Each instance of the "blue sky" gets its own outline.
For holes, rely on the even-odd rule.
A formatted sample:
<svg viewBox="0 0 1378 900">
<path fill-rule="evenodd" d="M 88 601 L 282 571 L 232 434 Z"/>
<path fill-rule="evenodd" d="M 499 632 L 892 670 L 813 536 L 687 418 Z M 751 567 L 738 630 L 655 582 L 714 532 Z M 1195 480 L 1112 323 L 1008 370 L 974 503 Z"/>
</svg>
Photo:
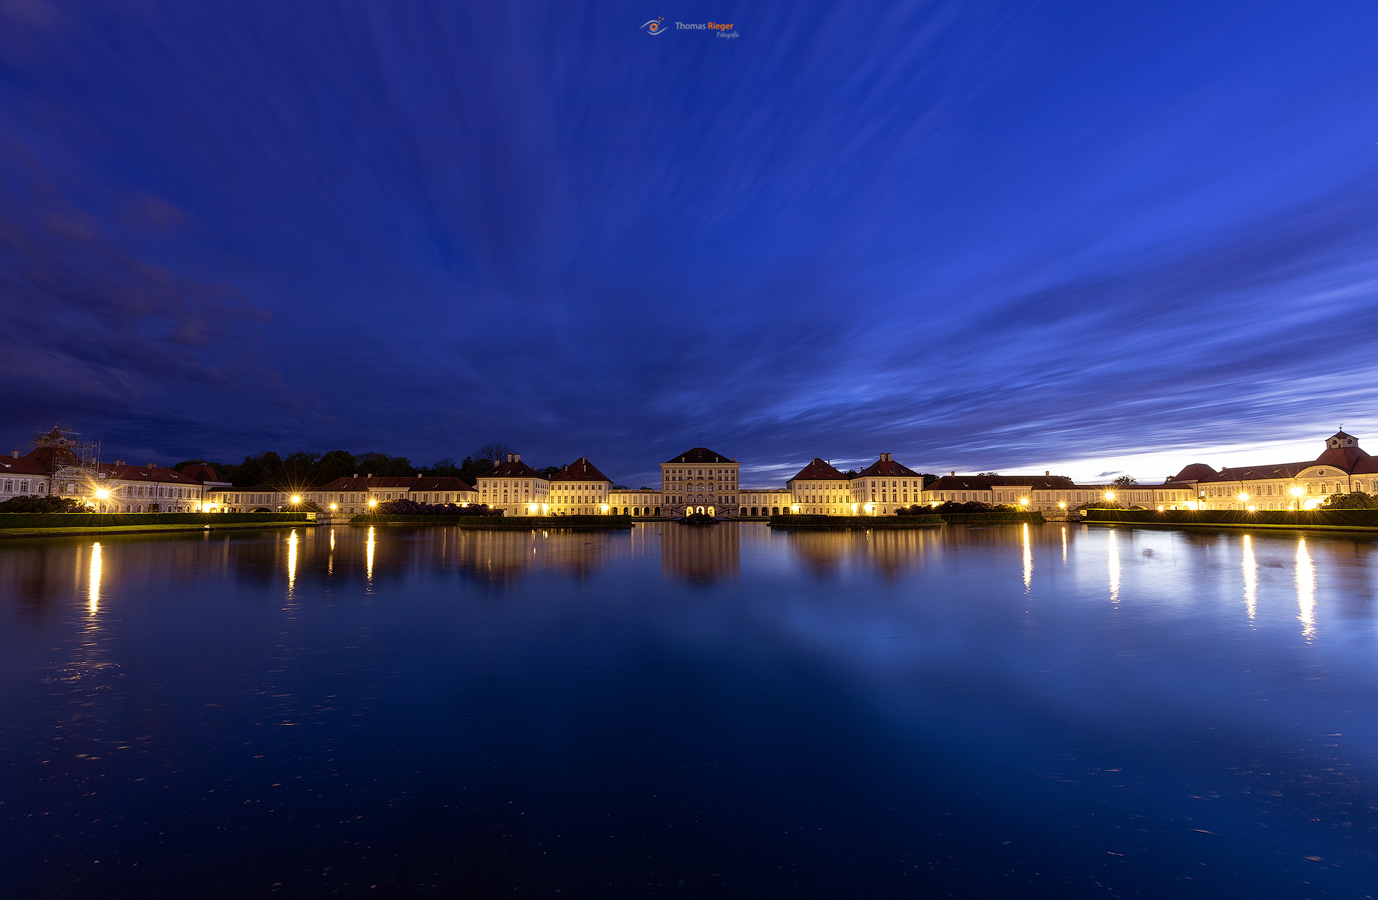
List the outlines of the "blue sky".
<svg viewBox="0 0 1378 900">
<path fill-rule="evenodd" d="M 1378 9 L 1369 4 L 1036 3 L 824 4 L 82 3 L 0 0 L 0 348 L 10 373 L 0 389 L 0 434 L 22 451 L 34 429 L 67 422 L 123 459 L 237 458 L 271 448 L 399 452 L 422 464 L 502 439 L 539 465 L 587 455 L 618 481 L 649 482 L 657 462 L 700 443 L 747 463 L 746 481 L 770 482 L 816 455 L 853 465 L 887 449 L 918 470 L 1128 472 L 1148 481 L 1189 463 L 1312 458 L 1338 424 L 1375 446 L 1378 250 Z M 638 27 L 654 16 L 677 22 L 732 22 L 737 39 L 672 28 L 654 37 Z"/>
</svg>

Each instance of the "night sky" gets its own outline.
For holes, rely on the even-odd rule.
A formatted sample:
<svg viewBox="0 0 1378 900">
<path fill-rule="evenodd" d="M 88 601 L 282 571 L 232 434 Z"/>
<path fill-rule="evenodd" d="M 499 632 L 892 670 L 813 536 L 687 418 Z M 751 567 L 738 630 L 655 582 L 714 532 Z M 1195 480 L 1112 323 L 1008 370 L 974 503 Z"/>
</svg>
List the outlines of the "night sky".
<svg viewBox="0 0 1378 900">
<path fill-rule="evenodd" d="M 1187 463 L 1311 459 L 1340 423 L 1378 453 L 1378 51 L 1378 7 L 1368 3 L 1182 3 L 674 4 L 496 3 L 64 3 L 0 0 L 0 414 L 1 449 L 28 450 L 30 433 L 60 421 L 103 443 L 103 457 L 145 462 L 338 448 L 408 455 L 420 465 L 505 440 L 538 467 L 587 455 L 616 481 L 651 484 L 656 463 L 698 444 L 741 459 L 745 485 L 778 483 L 817 454 L 846 469 L 886 450 L 919 471 L 1041 471 L 1160 479 Z M 675 21 L 732 23 L 736 38 L 674 28 Z M 664 34 L 640 28 L 662 16 Z"/>
</svg>

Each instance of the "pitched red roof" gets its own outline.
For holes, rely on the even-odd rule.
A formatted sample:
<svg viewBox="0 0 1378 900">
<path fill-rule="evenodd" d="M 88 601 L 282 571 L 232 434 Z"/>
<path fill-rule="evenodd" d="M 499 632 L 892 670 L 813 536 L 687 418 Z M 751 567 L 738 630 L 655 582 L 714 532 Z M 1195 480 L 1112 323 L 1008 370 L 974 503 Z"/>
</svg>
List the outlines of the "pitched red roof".
<svg viewBox="0 0 1378 900">
<path fill-rule="evenodd" d="M 136 482 L 165 483 L 192 485 L 199 485 L 198 481 L 170 468 L 151 465 L 147 466 L 138 466 L 107 464 L 100 464 L 97 470 L 108 478 L 106 479 Z"/>
<path fill-rule="evenodd" d="M 1310 465 L 1325 465 L 1343 469 L 1347 472 L 1352 470 L 1362 460 L 1370 458 L 1368 454 L 1357 446 L 1343 447 L 1329 447 Z"/>
<path fill-rule="evenodd" d="M 731 460 L 707 448 L 698 447 L 687 451 L 673 459 L 666 461 L 668 463 L 701 464 L 712 464 L 733 463 Z"/>
<path fill-rule="evenodd" d="M 1218 473 L 1211 466 L 1201 463 L 1194 463 L 1185 467 L 1175 476 L 1170 480 L 1179 482 L 1186 481 L 1206 481 L 1213 480 Z"/>
<path fill-rule="evenodd" d="M 1246 466 L 1226 467 L 1209 476 L 1196 479 L 1199 483 L 1218 482 L 1233 482 L 1249 480 L 1260 480 L 1295 477 L 1301 471 L 1312 466 L 1314 462 L 1289 463 L 1259 466 Z"/>
<path fill-rule="evenodd" d="M 882 455 L 881 459 L 861 471 L 856 477 L 860 478 L 867 477 L 898 477 L 921 478 L 919 474 L 890 458 L 888 453 Z"/>
<path fill-rule="evenodd" d="M 448 476 L 369 476 L 359 477 L 340 477 L 321 487 L 312 490 L 317 491 L 346 492 L 366 492 L 371 489 L 404 489 L 412 491 L 463 492 L 474 492 L 474 488 L 458 477 Z"/>
<path fill-rule="evenodd" d="M 795 481 L 814 480 L 835 480 L 848 481 L 847 476 L 820 458 L 816 457 L 794 476 L 785 483 L 788 484 Z"/>
<path fill-rule="evenodd" d="M 928 491 L 975 490 L 989 490 L 995 487 L 1025 487 L 1031 490 L 1102 490 L 1106 485 L 1089 485 L 1077 484 L 1065 476 L 1010 476 L 951 475 L 941 477 L 924 489 Z M 1137 487 L 1149 488 L 1162 487 L 1162 485 L 1142 485 Z"/>
<path fill-rule="evenodd" d="M 586 457 L 582 457 L 551 476 L 550 481 L 605 481 L 611 483 L 611 479 L 608 478 L 589 462 Z"/>
<path fill-rule="evenodd" d="M 220 480 L 217 475 L 215 468 L 211 465 L 206 463 L 189 464 L 182 467 L 180 471 L 189 477 L 200 482 L 217 482 Z"/>
<path fill-rule="evenodd" d="M 73 451 L 64 446 L 39 446 L 28 452 L 26 457 L 37 461 L 44 466 L 47 472 L 52 472 L 63 466 L 80 466 L 80 460 Z"/>
<path fill-rule="evenodd" d="M 498 463 L 495 467 L 479 476 L 483 478 L 521 478 L 525 479 L 534 478 L 545 479 L 545 477 L 517 458 Z"/>
<path fill-rule="evenodd" d="M 40 460 L 34 459 L 28 456 L 20 457 L 5 456 L 0 458 L 0 475 L 35 475 L 42 476 L 47 475 L 49 471 Z"/>
</svg>

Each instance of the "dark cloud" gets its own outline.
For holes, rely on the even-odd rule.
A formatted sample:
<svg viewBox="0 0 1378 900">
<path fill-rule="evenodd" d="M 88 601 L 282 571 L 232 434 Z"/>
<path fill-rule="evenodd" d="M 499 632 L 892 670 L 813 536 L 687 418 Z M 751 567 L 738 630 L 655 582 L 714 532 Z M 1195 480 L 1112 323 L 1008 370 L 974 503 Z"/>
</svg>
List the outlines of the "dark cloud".
<svg viewBox="0 0 1378 900">
<path fill-rule="evenodd" d="M 587 453 L 620 481 L 650 481 L 654 462 L 701 442 L 776 474 L 816 454 L 859 461 L 887 448 L 920 468 L 1008 469 L 1044 461 L 1307 436 L 1333 418 L 1362 431 L 1375 370 L 1360 336 L 1375 325 L 1375 142 L 1352 110 L 1371 106 L 1378 66 L 1363 39 L 1372 14 L 1279 7 L 1247 17 L 1190 6 L 1010 9 L 1007 4 L 893 4 L 872 8 L 753 4 L 678 9 L 667 19 L 732 18 L 742 37 L 729 41 L 683 32 L 650 39 L 624 7 L 476 5 L 89 4 L 80 8 L 10 0 L 0 13 L 0 290 L 9 323 L 0 343 L 11 369 L 0 424 L 13 441 L 57 417 L 123 446 L 177 455 L 236 456 L 273 447 L 378 449 L 432 460 L 499 437 L 550 463 Z"/>
</svg>

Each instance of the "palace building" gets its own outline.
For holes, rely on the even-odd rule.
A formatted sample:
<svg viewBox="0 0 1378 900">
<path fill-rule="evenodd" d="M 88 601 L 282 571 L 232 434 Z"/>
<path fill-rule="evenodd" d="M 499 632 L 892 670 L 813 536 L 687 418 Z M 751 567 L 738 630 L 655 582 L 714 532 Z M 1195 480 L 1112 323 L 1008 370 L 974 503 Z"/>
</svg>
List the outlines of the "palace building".
<svg viewBox="0 0 1378 900">
<path fill-rule="evenodd" d="M 1186 467 L 1171 480 L 1191 485 L 1203 509 L 1313 509 L 1334 494 L 1355 492 L 1378 493 L 1378 461 L 1359 447 L 1357 438 L 1340 430 L 1325 440 L 1325 449 L 1312 461 L 1228 467 L 1217 471 L 1208 465 L 1196 463 Z"/>
<path fill-rule="evenodd" d="M 660 465 L 662 482 L 661 492 L 663 501 L 660 505 L 666 516 L 677 518 L 692 513 L 699 513 L 730 518 L 739 516 L 738 463 L 704 447 L 696 447 Z"/>
<path fill-rule="evenodd" d="M 430 505 L 452 505 L 466 506 L 477 502 L 478 492 L 458 477 L 444 476 L 361 476 L 339 478 L 319 488 L 303 492 L 304 499 L 313 502 L 324 511 L 343 514 L 363 513 L 385 502 L 403 499 Z M 281 508 L 291 509 L 290 505 Z"/>
<path fill-rule="evenodd" d="M 584 456 L 549 477 L 549 514 L 560 515 L 590 515 L 613 511 L 609 495 L 613 483 Z"/>
<path fill-rule="evenodd" d="M 477 478 L 478 502 L 493 508 L 503 510 L 505 515 L 549 515 L 550 481 L 521 460 L 520 454 L 508 454 L 508 458 Z"/>
</svg>

